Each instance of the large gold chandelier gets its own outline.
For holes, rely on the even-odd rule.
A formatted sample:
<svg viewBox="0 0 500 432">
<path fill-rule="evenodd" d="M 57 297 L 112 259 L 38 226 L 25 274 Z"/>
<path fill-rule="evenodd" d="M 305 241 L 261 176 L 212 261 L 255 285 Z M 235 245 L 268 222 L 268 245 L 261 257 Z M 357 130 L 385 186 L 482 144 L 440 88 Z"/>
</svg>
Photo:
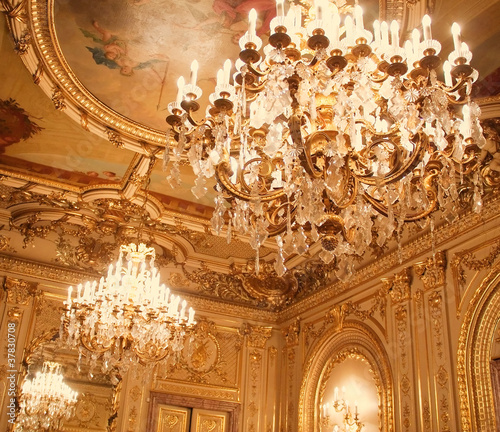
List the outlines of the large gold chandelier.
<svg viewBox="0 0 500 432">
<path fill-rule="evenodd" d="M 62 340 L 72 347 L 78 347 L 81 356 L 88 360 L 93 371 L 99 360 L 102 372 L 115 371 L 122 373 L 138 362 L 142 364 L 152 364 L 182 350 L 187 330 L 195 324 L 193 307 L 188 309 L 186 301 L 175 295 L 164 285 L 160 285 L 160 273 L 154 265 L 155 249 L 142 243 L 138 244 L 121 245 L 119 258 L 115 266 L 110 265 L 106 278 L 102 277 L 99 282 L 88 282 L 84 285 L 80 284 L 77 289 L 77 297 L 73 299 L 73 287 L 69 289 L 60 331 Z"/>
<path fill-rule="evenodd" d="M 248 236 L 257 253 L 257 272 L 259 247 L 271 236 L 275 236 L 280 253 L 274 268 L 280 276 L 286 271 L 284 259 L 294 254 L 304 254 L 311 244 L 319 240 L 322 246 L 320 257 L 329 264 L 335 257 L 339 276 L 353 273 L 353 256 L 361 256 L 373 241 L 381 247 L 394 235 L 400 236 L 405 222 L 424 220 L 438 208 L 449 215 L 457 212 L 459 191 L 465 186 L 473 192 L 475 210 L 481 209 L 481 184 L 478 174 L 477 153 L 484 143 L 477 105 L 470 100 L 471 87 L 478 73 L 469 65 L 472 55 L 466 44 L 462 42 L 458 24 L 452 27 L 454 48 L 441 68 L 440 43 L 432 38 L 430 17 L 426 15 L 422 21 L 423 38 L 418 29 L 413 30 L 410 40 L 401 44 L 398 23 L 374 22 L 372 32 L 365 28 L 361 5 L 345 5 L 339 10 L 333 2 L 318 0 L 309 8 L 292 2 L 286 15 L 283 0 L 277 0 L 277 15 L 272 21 L 269 42 L 260 53 L 262 41 L 256 34 L 257 11 L 251 10 L 249 29 L 239 41 L 241 50 L 232 84 L 230 60 L 217 74 L 217 83 L 204 119 L 195 119 L 202 90 L 196 85 L 198 65 L 193 61 L 190 82 L 180 78 L 177 100 L 169 105 L 166 161 L 170 183 L 178 182 L 181 158 L 185 153 L 197 177 L 192 192 L 199 198 L 207 191 L 205 178 L 216 177 L 217 189 L 212 225 L 218 234 L 226 225 L 228 238 L 235 232 Z"/>
<path fill-rule="evenodd" d="M 16 431 L 24 431 L 28 432 L 51 430 L 60 430 L 64 420 L 68 420 L 73 414 L 77 400 L 78 394 L 74 391 L 64 382 L 64 378 L 61 372 L 61 365 L 54 362 L 44 362 L 42 369 L 33 379 L 26 379 L 23 384 L 19 401 L 20 410 L 16 420 Z"/>
</svg>

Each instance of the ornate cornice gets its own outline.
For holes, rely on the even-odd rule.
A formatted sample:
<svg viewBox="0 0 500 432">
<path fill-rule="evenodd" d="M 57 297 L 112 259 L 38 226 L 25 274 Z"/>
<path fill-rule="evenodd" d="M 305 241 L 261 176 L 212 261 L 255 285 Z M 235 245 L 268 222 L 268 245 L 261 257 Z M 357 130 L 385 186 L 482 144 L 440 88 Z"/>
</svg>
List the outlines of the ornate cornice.
<svg viewBox="0 0 500 432">
<path fill-rule="evenodd" d="M 447 242 L 458 237 L 462 236 L 491 221 L 499 218 L 500 212 L 500 196 L 494 196 L 491 200 L 486 202 L 481 213 L 477 214 L 472 211 L 465 212 L 455 223 L 447 223 L 434 229 L 434 233 L 425 233 L 390 253 L 389 253 L 357 270 L 353 277 L 346 283 L 339 281 L 332 284 L 320 291 L 316 292 L 281 311 L 279 317 L 279 322 L 284 322 L 302 314 L 316 307 L 320 304 L 327 304 L 332 300 L 348 290 L 352 292 L 366 282 L 380 277 L 402 266 L 407 266 L 430 252 L 435 248 L 441 248 Z"/>
</svg>

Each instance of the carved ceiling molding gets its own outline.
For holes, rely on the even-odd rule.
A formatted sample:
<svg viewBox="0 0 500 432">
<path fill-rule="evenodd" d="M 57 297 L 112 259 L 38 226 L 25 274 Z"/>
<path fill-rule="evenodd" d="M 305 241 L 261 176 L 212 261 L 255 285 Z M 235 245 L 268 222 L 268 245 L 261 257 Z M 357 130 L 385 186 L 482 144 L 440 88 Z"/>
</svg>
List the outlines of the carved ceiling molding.
<svg viewBox="0 0 500 432">
<path fill-rule="evenodd" d="M 433 248 L 441 247 L 449 241 L 466 234 L 496 219 L 500 219 L 500 195 L 493 195 L 490 200 L 484 203 L 484 207 L 481 213 L 477 214 L 471 211 L 464 212 L 458 220 L 452 223 L 446 223 L 436 228 L 433 234 L 426 233 L 403 245 L 400 250 L 395 250 L 359 269 L 347 283 L 339 281 L 332 284 L 322 290 L 315 292 L 309 296 L 296 302 L 280 312 L 279 322 L 285 322 L 292 319 L 321 304 L 326 304 L 336 297 L 347 291 L 354 291 L 366 282 L 380 278 L 385 274 L 395 271 L 403 265 L 414 262 L 432 252 Z"/>
</svg>

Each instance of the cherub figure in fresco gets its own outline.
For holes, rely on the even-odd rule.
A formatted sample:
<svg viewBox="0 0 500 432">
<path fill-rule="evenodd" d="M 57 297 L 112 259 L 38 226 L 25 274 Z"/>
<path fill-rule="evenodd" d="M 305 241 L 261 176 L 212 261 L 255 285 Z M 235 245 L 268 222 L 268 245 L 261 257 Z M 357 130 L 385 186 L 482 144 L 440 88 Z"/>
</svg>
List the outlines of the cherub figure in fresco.
<svg viewBox="0 0 500 432">
<path fill-rule="evenodd" d="M 198 24 L 194 29 L 202 28 L 206 26 L 216 24 L 221 25 L 226 29 L 231 29 L 234 24 L 241 22 L 247 23 L 250 10 L 254 7 L 257 11 L 262 23 L 257 29 L 257 35 L 259 36 L 268 31 L 271 20 L 276 16 L 276 0 L 213 0 L 212 7 L 216 15 L 215 17 L 209 18 Z M 239 37 L 243 34 L 236 34 L 233 40 L 238 44 Z"/>
<path fill-rule="evenodd" d="M 93 26 L 101 36 L 99 37 L 92 33 L 84 29 L 80 29 L 84 35 L 100 45 L 95 47 L 86 47 L 92 54 L 94 61 L 99 65 L 103 65 L 111 69 L 119 69 L 121 74 L 125 76 L 133 76 L 134 70 L 143 69 L 150 67 L 155 63 L 165 61 L 158 59 L 152 59 L 145 62 L 138 62 L 129 57 L 127 41 L 113 34 L 108 30 L 100 26 L 97 21 L 93 21 Z"/>
</svg>

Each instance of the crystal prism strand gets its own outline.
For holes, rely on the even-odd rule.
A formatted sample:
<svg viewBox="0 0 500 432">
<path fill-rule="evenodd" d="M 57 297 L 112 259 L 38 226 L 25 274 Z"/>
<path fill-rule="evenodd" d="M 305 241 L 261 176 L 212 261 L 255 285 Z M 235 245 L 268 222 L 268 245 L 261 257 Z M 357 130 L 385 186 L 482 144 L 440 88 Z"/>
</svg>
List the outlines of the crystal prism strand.
<svg viewBox="0 0 500 432">
<path fill-rule="evenodd" d="M 433 215 L 431 215 L 429 216 L 430 220 L 430 228 L 431 242 L 431 246 L 433 259 L 435 262 L 436 258 L 436 248 L 435 229 L 435 223 Z"/>
<path fill-rule="evenodd" d="M 172 130 L 168 129 L 166 133 L 166 142 L 164 151 L 163 156 L 162 170 L 165 172 L 167 169 L 168 164 L 170 160 L 170 143 Z"/>
<path fill-rule="evenodd" d="M 227 225 L 227 229 L 226 240 L 227 244 L 230 244 L 232 236 L 232 223 L 230 218 Z"/>
<path fill-rule="evenodd" d="M 284 238 L 284 245 L 283 249 L 286 255 L 288 256 L 294 253 L 294 242 L 292 226 L 291 214 L 290 207 L 290 203 L 288 204 L 287 213 L 287 229 L 286 234 Z"/>
<path fill-rule="evenodd" d="M 276 237 L 276 242 L 278 246 L 278 256 L 276 260 L 275 259 L 274 267 L 276 272 L 280 277 L 284 275 L 287 269 L 284 264 L 285 260 L 284 256 L 283 243 L 282 237 L 279 235 L 277 236 Z"/>
<path fill-rule="evenodd" d="M 225 211 L 226 213 L 226 208 L 225 204 L 226 202 L 223 196 L 219 184 L 216 189 L 217 191 L 217 195 L 215 199 L 215 207 L 211 221 L 212 226 L 215 231 L 217 235 L 219 235 L 225 222 L 224 217 Z"/>
<path fill-rule="evenodd" d="M 473 200 L 473 211 L 478 214 L 482 211 L 483 205 L 482 197 L 483 193 L 483 186 L 482 182 L 479 177 L 479 173 L 480 172 L 476 171 L 473 178 L 474 189 Z"/>
<path fill-rule="evenodd" d="M 472 138 L 475 144 L 476 143 L 478 147 L 482 149 L 486 144 L 486 139 L 484 134 L 483 129 L 480 123 L 481 109 L 476 102 L 471 102 L 470 105 L 471 120 L 472 132 Z"/>
<path fill-rule="evenodd" d="M 196 198 L 200 199 L 205 196 L 207 192 L 207 188 L 205 187 L 206 183 L 206 181 L 204 175 L 202 171 L 200 171 L 196 179 L 195 180 L 195 186 L 191 188 L 191 191 Z"/>
<path fill-rule="evenodd" d="M 307 243 L 307 237 L 305 234 L 303 227 L 302 226 L 295 232 L 294 239 L 294 250 L 300 255 L 302 255 L 307 252 L 309 246 Z"/>
</svg>

